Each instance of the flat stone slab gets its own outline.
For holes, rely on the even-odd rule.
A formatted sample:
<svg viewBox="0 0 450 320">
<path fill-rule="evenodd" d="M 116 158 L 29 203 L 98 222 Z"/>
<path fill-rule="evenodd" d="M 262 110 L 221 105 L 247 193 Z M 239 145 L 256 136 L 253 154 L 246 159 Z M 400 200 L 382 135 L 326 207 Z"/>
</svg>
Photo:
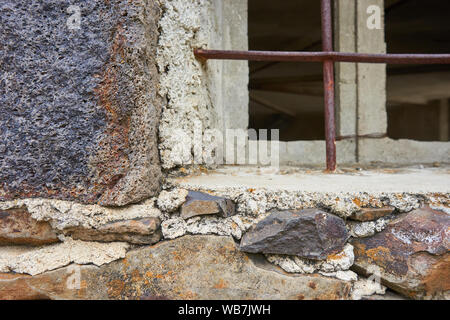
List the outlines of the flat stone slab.
<svg viewBox="0 0 450 320">
<path fill-rule="evenodd" d="M 57 234 L 52 228 L 49 222 L 43 221 L 37 221 L 33 219 L 27 209 L 23 208 L 16 208 L 18 209 L 0 210 L 0 245 L 11 245 L 15 244 L 26 245 L 41 245 L 54 243 L 59 241 Z"/>
<path fill-rule="evenodd" d="M 361 222 L 377 220 L 378 219 L 389 215 L 393 213 L 395 209 L 396 208 L 390 207 L 384 207 L 382 208 L 362 208 L 358 211 L 353 213 L 349 218 L 353 220 L 359 221 Z"/>
<path fill-rule="evenodd" d="M 77 227 L 65 229 L 64 234 L 68 235 L 74 239 L 88 241 L 110 242 L 117 241 L 121 242 L 122 241 L 134 244 L 153 244 L 161 240 L 162 236 L 160 227 L 161 223 L 160 219 L 156 217 L 149 217 L 147 218 L 142 218 L 127 220 L 113 222 L 102 225 L 97 228 L 87 228 Z"/>
<path fill-rule="evenodd" d="M 352 283 L 318 275 L 300 275 L 292 276 L 258 266 L 244 253 L 240 252 L 231 237 L 205 236 L 186 236 L 175 240 L 162 242 L 155 245 L 136 249 L 128 252 L 125 258 L 100 267 L 86 266 L 78 266 L 74 265 L 32 277 L 18 274 L 0 274 L 0 299 L 30 299 L 35 298 L 66 299 L 150 299 L 226 300 L 265 299 L 269 300 L 282 299 L 350 299 Z M 80 278 L 76 281 L 75 274 L 79 274 Z"/>
<path fill-rule="evenodd" d="M 357 272 L 367 275 L 378 274 L 381 278 L 383 284 L 408 297 L 416 299 L 450 299 L 450 216 L 444 212 L 432 210 L 428 208 L 422 208 L 403 215 L 392 221 L 382 232 L 367 238 L 353 239 L 351 242 L 354 247 L 355 259 L 353 269 Z"/>
<path fill-rule="evenodd" d="M 89 0 L 73 3 L 69 1 L 49 0 L 35 1 L 3 0 L 0 4 L 0 72 L 1 76 L 0 95 L 0 201 L 22 198 L 38 197 L 62 199 L 113 206 L 134 203 L 156 194 L 159 189 L 160 171 L 157 147 L 157 132 L 161 102 L 157 92 L 159 79 L 155 61 L 160 13 L 157 2 L 119 0 L 115 1 L 99 1 Z M 77 28 L 72 22 L 78 11 L 81 19 Z"/>
<path fill-rule="evenodd" d="M 252 227 L 244 235 L 241 240 L 240 249 L 245 252 L 257 253 L 293 255 L 305 258 L 320 260 L 325 259 L 331 254 L 337 253 L 342 250 L 349 236 L 344 221 L 340 218 L 317 209 L 307 209 L 295 212 L 289 211 L 282 211 L 274 212 Z"/>
<path fill-rule="evenodd" d="M 193 191 L 189 191 L 189 192 L 186 198 L 186 201 L 181 207 L 180 213 L 182 218 L 186 219 L 192 217 L 202 215 L 210 215 L 215 214 L 225 218 L 231 216 L 235 214 L 235 207 L 234 203 L 230 200 L 222 197 L 218 197 L 210 195 L 205 193 Z"/>
</svg>

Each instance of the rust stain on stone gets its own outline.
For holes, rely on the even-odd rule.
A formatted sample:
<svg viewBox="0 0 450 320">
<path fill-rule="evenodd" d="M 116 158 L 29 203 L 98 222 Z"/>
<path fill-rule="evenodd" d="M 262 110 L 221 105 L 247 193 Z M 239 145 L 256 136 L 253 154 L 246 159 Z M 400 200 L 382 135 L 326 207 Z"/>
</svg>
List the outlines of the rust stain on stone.
<svg viewBox="0 0 450 320">
<path fill-rule="evenodd" d="M 362 203 L 360 199 L 358 198 L 354 198 L 353 201 L 353 203 L 359 207 L 363 206 L 362 205 Z"/>
<path fill-rule="evenodd" d="M 447 214 L 425 207 L 400 216 L 387 225 L 385 230 L 371 237 L 351 240 L 354 247 L 355 259 L 354 269 L 366 273 L 371 273 L 370 269 L 374 266 L 380 267 L 381 277 L 386 285 L 407 296 L 419 299 L 429 299 L 435 297 L 442 298 L 445 292 L 450 290 L 450 271 L 448 234 L 450 219 Z"/>
<path fill-rule="evenodd" d="M 450 254 L 446 254 L 444 258 L 440 261 L 433 265 L 424 278 L 422 282 L 426 292 L 433 296 L 440 292 L 445 292 L 450 291 Z"/>
<path fill-rule="evenodd" d="M 109 297 L 115 299 L 120 299 L 125 288 L 125 282 L 121 280 L 118 279 L 110 281 L 107 285 L 108 287 L 107 291 Z"/>
<path fill-rule="evenodd" d="M 214 285 L 214 288 L 219 289 L 223 289 L 228 287 L 228 285 L 223 279 L 219 279 L 219 282 Z"/>
<path fill-rule="evenodd" d="M 117 97 L 119 88 L 118 71 L 125 58 L 125 44 L 126 40 L 124 35 L 123 28 L 119 22 L 116 29 L 113 43 L 111 47 L 110 60 L 106 69 L 101 77 L 101 81 L 98 87 L 94 90 L 98 97 L 99 105 L 105 109 L 108 123 L 104 134 L 99 143 L 99 150 L 97 154 L 91 162 L 91 164 L 94 168 L 94 184 L 93 189 L 96 194 L 101 195 L 100 202 L 106 205 L 113 203 L 114 193 L 114 188 L 122 178 L 126 175 L 129 168 L 129 157 L 128 159 L 129 146 L 130 114 L 127 114 L 126 110 L 122 110 Z"/>
</svg>

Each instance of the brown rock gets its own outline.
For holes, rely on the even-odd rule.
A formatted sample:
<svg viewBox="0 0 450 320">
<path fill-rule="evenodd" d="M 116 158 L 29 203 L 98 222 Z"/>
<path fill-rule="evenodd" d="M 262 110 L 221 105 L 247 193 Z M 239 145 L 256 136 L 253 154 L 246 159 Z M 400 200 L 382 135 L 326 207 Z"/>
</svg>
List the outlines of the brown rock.
<svg viewBox="0 0 450 320">
<path fill-rule="evenodd" d="M 382 232 L 367 238 L 354 239 L 352 243 L 354 247 L 355 259 L 354 270 L 367 276 L 374 272 L 373 266 L 378 267 L 382 282 L 391 289 L 411 298 L 418 299 L 450 299 L 450 256 L 449 252 L 450 218 L 447 214 L 439 211 L 434 211 L 429 208 L 423 208 L 405 214 L 394 220 Z"/>
<path fill-rule="evenodd" d="M 395 209 L 396 208 L 390 207 L 385 207 L 381 208 L 361 208 L 361 210 L 352 214 L 350 217 L 350 219 L 363 222 L 368 221 L 372 221 L 386 216 L 392 214 Z"/>
<path fill-rule="evenodd" d="M 349 299 L 352 283 L 316 275 L 288 275 L 268 264 L 263 257 L 252 258 L 239 251 L 231 237 L 209 236 L 186 236 L 177 239 L 130 251 L 125 258 L 100 267 L 80 266 L 78 272 L 71 266 L 32 277 L 23 275 L 0 275 L 0 299 L 39 298 L 62 299 L 214 299 Z"/>
<path fill-rule="evenodd" d="M 189 192 L 186 198 L 186 202 L 182 205 L 181 210 L 181 217 L 185 219 L 196 216 L 202 215 L 206 215 L 217 214 L 223 217 L 227 217 L 231 216 L 235 214 L 235 207 L 234 203 L 230 200 L 222 197 L 218 197 L 214 196 L 204 193 L 192 191 Z"/>
<path fill-rule="evenodd" d="M 72 228 L 64 230 L 65 234 L 70 236 L 74 239 L 89 241 L 111 242 L 114 241 L 123 241 L 135 244 L 153 244 L 159 241 L 162 236 L 160 229 L 160 218 L 150 217 L 148 218 L 144 218 L 129 220 L 115 222 L 106 224 L 101 226 L 96 229 L 76 228 Z"/>
<path fill-rule="evenodd" d="M 17 244 L 36 245 L 40 245 L 58 242 L 57 234 L 56 233 L 48 222 L 43 222 L 37 221 L 31 217 L 30 213 L 25 209 L 20 208 L 18 209 L 0 210 L 0 245 L 12 245 Z"/>
</svg>

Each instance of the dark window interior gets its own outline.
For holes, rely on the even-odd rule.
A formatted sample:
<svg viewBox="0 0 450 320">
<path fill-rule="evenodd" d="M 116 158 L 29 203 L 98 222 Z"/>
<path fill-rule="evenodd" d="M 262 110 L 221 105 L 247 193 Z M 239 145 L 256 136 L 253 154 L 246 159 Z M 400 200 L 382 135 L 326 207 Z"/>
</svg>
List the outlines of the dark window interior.
<svg viewBox="0 0 450 320">
<path fill-rule="evenodd" d="M 280 129 L 280 140 L 284 141 L 307 140 L 324 140 L 324 129 L 322 63 L 298 63 L 250 62 L 250 104 L 249 108 L 250 116 L 249 128 L 258 129 Z M 249 50 L 298 51 L 321 51 L 321 34 L 320 1 L 312 0 L 285 0 L 281 1 L 265 0 L 249 0 Z"/>
<path fill-rule="evenodd" d="M 449 141 L 449 116 L 448 107 L 450 96 L 450 65 L 411 66 L 407 65 L 388 65 L 387 91 L 388 133 L 389 137 L 396 139 L 410 139 L 422 141 Z M 434 0 L 405 0 L 401 1 L 390 1 L 395 3 L 386 9 L 386 35 L 388 53 L 450 53 L 450 1 Z"/>
</svg>

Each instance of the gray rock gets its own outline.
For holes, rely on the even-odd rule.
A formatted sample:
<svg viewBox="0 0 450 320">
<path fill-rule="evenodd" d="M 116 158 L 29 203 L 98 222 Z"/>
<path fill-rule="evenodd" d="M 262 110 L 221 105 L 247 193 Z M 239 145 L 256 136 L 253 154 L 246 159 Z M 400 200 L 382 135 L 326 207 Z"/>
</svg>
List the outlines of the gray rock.
<svg viewBox="0 0 450 320">
<path fill-rule="evenodd" d="M 242 251 L 254 253 L 279 254 L 294 255 L 310 259 L 322 260 L 327 258 L 328 255 L 337 253 L 342 250 L 349 236 L 344 221 L 340 218 L 322 211 L 315 209 L 309 209 L 296 212 L 288 211 L 282 211 L 274 212 L 254 226 L 242 237 L 240 248 Z"/>
<path fill-rule="evenodd" d="M 222 217 L 229 217 L 235 214 L 235 204 L 230 200 L 222 197 L 218 197 L 207 194 L 201 192 L 189 191 L 189 192 L 186 198 L 186 202 L 182 205 L 181 210 L 181 217 L 185 219 L 196 216 L 203 215 L 207 215 L 216 214 Z"/>
<path fill-rule="evenodd" d="M 186 236 L 175 240 L 162 242 L 156 245 L 139 248 L 128 252 L 125 259 L 115 261 L 99 267 L 89 266 L 71 266 L 32 277 L 18 274 L 0 274 L 0 299 L 35 299 L 39 298 L 56 299 L 177 299 L 200 300 L 211 299 L 215 300 L 306 299 L 350 299 L 352 283 L 315 274 L 316 275 L 287 275 L 280 271 L 270 270 L 271 265 L 265 265 L 244 253 L 240 252 L 231 237 L 207 236 Z M 79 275 L 78 279 L 73 275 Z"/>
<path fill-rule="evenodd" d="M 51 0 L 34 1 L 4 0 L 0 2 L 0 103 L 2 110 L 0 116 L 0 200 L 35 197 L 64 199 L 114 206 L 137 202 L 158 192 L 161 176 L 157 148 L 157 130 L 162 100 L 156 92 L 159 81 L 155 60 L 160 9 L 156 1 L 87 1 Z M 74 12 L 66 11 L 72 5 L 79 6 L 81 17 L 80 29 L 70 29 L 67 24 Z"/>
</svg>

